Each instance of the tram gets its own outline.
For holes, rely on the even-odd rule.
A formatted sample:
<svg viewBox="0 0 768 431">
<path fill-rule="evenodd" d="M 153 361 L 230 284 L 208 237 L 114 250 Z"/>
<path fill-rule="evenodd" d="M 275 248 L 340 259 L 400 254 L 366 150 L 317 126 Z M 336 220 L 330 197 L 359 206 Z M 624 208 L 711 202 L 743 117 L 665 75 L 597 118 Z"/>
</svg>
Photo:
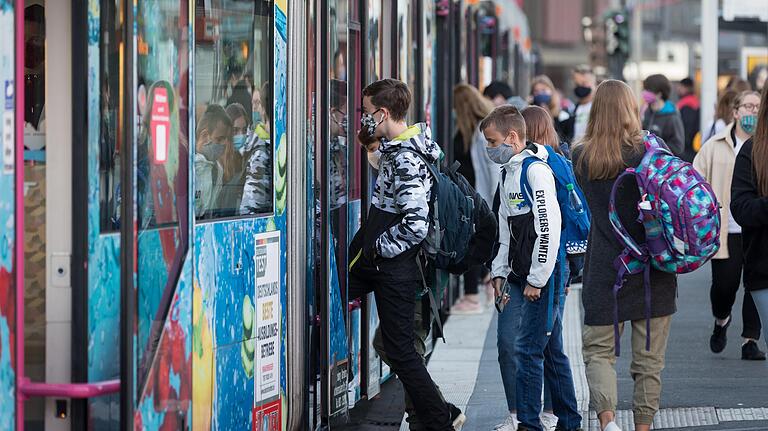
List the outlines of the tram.
<svg viewBox="0 0 768 431">
<path fill-rule="evenodd" d="M 391 373 L 370 346 L 377 321 L 374 298 L 348 298 L 346 288 L 347 246 L 365 218 L 375 174 L 354 138 L 361 114 L 361 92 L 366 83 L 393 76 L 409 84 L 415 99 L 407 120 L 430 122 L 450 161 L 452 135 L 452 86 L 465 81 L 482 88 L 492 80 L 505 80 L 524 93 L 533 68 L 526 18 L 516 2 L 437 0 L 77 0 L 0 0 L 0 58 L 2 163 L 0 193 L 0 430 L 147 429 L 295 430 L 333 428 L 359 401 L 374 397 Z M 458 295 L 459 282 L 440 272 L 433 277 L 446 288 L 444 311 Z"/>
</svg>

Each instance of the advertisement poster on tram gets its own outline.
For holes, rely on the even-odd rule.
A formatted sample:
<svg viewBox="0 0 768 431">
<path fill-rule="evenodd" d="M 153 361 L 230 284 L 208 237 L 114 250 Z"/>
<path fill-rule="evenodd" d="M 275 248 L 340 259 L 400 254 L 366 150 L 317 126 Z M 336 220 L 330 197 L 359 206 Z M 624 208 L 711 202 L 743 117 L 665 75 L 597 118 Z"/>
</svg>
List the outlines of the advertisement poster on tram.
<svg viewBox="0 0 768 431">
<path fill-rule="evenodd" d="M 252 431 L 281 431 L 281 404 L 280 400 L 276 400 L 261 407 L 253 409 L 252 427 Z"/>
<path fill-rule="evenodd" d="M 256 308 L 256 364 L 254 376 L 254 405 L 259 406 L 279 398 L 280 380 L 280 342 L 279 338 L 281 309 L 280 300 L 280 232 L 268 232 L 255 236 L 255 246 L 254 255 L 256 286 L 255 298 Z"/>
</svg>

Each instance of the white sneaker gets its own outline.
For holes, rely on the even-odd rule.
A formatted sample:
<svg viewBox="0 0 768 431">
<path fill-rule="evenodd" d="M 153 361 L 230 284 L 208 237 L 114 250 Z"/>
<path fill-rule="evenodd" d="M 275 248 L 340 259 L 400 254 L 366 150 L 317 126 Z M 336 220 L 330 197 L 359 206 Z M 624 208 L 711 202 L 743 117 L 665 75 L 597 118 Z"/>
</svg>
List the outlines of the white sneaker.
<svg viewBox="0 0 768 431">
<path fill-rule="evenodd" d="M 542 412 L 540 415 L 540 420 L 544 431 L 553 431 L 556 429 L 558 422 L 558 418 L 554 414 L 546 412 Z"/>
<path fill-rule="evenodd" d="M 505 421 L 495 426 L 494 429 L 496 431 L 516 431 L 518 427 L 519 422 L 516 417 L 516 413 L 510 413 Z"/>
<path fill-rule="evenodd" d="M 605 431 L 622 431 L 620 427 L 614 422 L 612 421 L 602 430 Z"/>
</svg>

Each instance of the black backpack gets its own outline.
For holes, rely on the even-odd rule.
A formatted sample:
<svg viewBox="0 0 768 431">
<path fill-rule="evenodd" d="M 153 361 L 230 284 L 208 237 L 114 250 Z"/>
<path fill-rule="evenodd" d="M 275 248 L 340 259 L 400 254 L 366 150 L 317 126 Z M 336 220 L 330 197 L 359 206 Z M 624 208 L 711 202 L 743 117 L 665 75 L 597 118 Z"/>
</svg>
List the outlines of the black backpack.
<svg viewBox="0 0 768 431">
<path fill-rule="evenodd" d="M 431 192 L 429 217 L 430 221 L 429 233 L 422 246 L 433 266 L 458 275 L 465 273 L 471 267 L 484 264 L 492 259 L 494 242 L 497 236 L 497 220 L 488 205 L 458 170 L 460 163 L 456 162 L 449 168 L 441 172 L 438 167 L 427 160 L 424 155 L 413 149 L 404 148 L 399 151 L 408 151 L 418 156 L 424 161 L 435 180 Z"/>
</svg>

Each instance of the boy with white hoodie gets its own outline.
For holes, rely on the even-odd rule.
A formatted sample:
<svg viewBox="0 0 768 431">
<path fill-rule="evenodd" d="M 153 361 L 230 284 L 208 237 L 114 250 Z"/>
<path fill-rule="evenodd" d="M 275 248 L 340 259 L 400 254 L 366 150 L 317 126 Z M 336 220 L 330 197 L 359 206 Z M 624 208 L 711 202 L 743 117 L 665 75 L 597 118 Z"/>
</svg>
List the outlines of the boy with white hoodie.
<svg viewBox="0 0 768 431">
<path fill-rule="evenodd" d="M 552 391 L 554 413 L 559 419 L 556 430 L 568 431 L 581 429 L 581 417 L 578 412 L 569 361 L 563 351 L 561 313 L 557 303 L 552 304 L 546 299 L 551 289 L 558 293 L 564 289 L 564 284 L 556 268 L 559 253 L 561 230 L 561 215 L 556 192 L 556 182 L 547 161 L 548 153 L 543 146 L 526 140 L 526 129 L 524 120 L 518 109 L 507 104 L 496 108 L 479 125 L 486 138 L 488 154 L 491 160 L 503 167 L 494 207 L 497 212 L 499 230 L 498 251 L 492 262 L 491 274 L 497 298 L 510 307 L 507 311 L 516 314 L 503 322 L 500 316 L 499 361 L 511 414 L 501 429 L 542 431 L 540 417 L 543 379 L 546 378 Z M 529 165 L 526 172 L 530 190 L 522 190 L 523 161 L 529 157 L 541 159 Z M 509 290 L 508 295 L 502 292 L 505 282 Z M 551 332 L 546 326 L 551 315 Z M 555 302 L 561 295 L 555 293 Z M 507 324 L 511 328 L 500 328 Z"/>
</svg>

